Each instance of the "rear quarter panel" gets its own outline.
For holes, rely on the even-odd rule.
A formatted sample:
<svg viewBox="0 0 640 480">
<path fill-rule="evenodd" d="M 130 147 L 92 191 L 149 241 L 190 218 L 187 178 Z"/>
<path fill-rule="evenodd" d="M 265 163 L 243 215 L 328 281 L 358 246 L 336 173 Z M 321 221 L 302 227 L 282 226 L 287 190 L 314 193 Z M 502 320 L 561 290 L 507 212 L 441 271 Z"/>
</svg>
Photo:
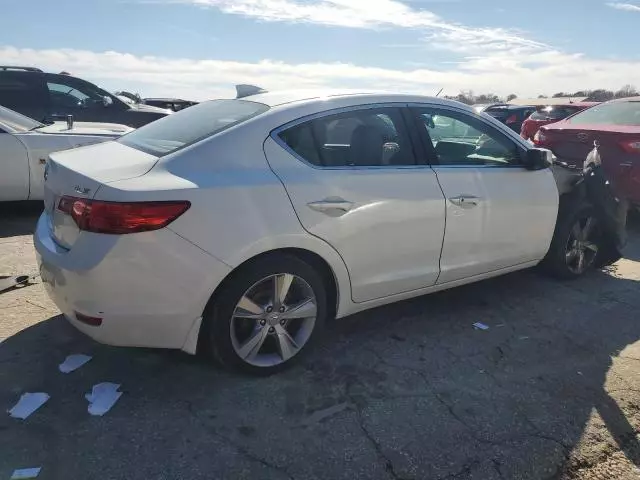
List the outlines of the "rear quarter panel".
<svg viewBox="0 0 640 480">
<path fill-rule="evenodd" d="M 302 228 L 283 185 L 267 164 L 262 147 L 268 133 L 262 126 L 254 128 L 232 129 L 209 140 L 184 149 L 163 159 L 148 173 L 142 177 L 108 183 L 102 186 L 96 194 L 96 199 L 125 201 L 164 200 L 187 200 L 191 202 L 190 209 L 167 227 L 233 269 L 259 254 L 282 248 L 299 248 L 318 254 L 330 265 L 338 286 L 340 300 L 338 315 L 349 309 L 350 283 L 344 262 L 335 250 L 323 241 L 309 234 Z M 210 288 L 212 293 L 217 284 L 212 284 Z"/>
</svg>

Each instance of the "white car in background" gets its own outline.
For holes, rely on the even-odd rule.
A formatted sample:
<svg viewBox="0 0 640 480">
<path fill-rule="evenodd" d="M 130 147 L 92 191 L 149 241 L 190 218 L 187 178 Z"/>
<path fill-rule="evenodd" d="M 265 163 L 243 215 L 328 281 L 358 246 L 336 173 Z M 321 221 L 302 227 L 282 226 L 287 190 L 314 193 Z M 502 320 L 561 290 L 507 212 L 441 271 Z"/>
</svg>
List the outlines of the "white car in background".
<svg viewBox="0 0 640 480">
<path fill-rule="evenodd" d="M 551 166 L 551 152 L 534 148 L 502 123 L 459 103 L 439 98 L 393 94 L 334 94 L 330 92 L 275 92 L 201 103 L 142 127 L 116 141 L 52 155 L 45 185 L 45 207 L 34 236 L 41 276 L 52 299 L 75 326 L 98 341 L 114 345 L 209 351 L 219 362 L 253 373 L 272 373 L 296 361 L 318 335 L 327 319 L 530 267 L 542 263 L 559 277 L 578 277 L 596 264 L 601 236 L 591 207 L 562 202 Z"/>
<path fill-rule="evenodd" d="M 47 158 L 50 153 L 114 139 L 133 130 L 128 126 L 116 124 L 81 122 L 74 123 L 70 126 L 67 122 L 56 122 L 50 125 L 45 125 L 0 105 L 0 201 L 43 200 L 43 176 Z"/>
</svg>

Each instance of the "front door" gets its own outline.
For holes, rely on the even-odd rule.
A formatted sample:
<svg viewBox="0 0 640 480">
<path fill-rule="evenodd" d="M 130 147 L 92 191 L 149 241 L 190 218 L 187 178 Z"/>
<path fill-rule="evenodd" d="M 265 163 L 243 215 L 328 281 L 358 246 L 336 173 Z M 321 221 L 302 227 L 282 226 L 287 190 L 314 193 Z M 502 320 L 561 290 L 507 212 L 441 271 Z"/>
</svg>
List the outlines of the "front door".
<svg viewBox="0 0 640 480">
<path fill-rule="evenodd" d="M 0 129 L 0 201 L 12 201 L 27 200 L 29 197 L 29 187 L 30 175 L 27 149 L 15 136 Z"/>
<path fill-rule="evenodd" d="M 266 156 L 273 170 L 282 181 L 303 227 L 310 233 L 326 241 L 341 255 L 349 271 L 353 300 L 358 303 L 435 285 L 439 274 L 439 261 L 444 231 L 445 202 L 434 172 L 428 165 L 418 165 L 401 109 L 394 105 L 345 111 L 296 123 L 276 131 L 264 144 Z"/>
<path fill-rule="evenodd" d="M 520 166 L 524 149 L 497 128 L 477 115 L 452 108 L 432 107 L 414 107 L 413 112 L 425 146 L 431 153 L 431 160 L 446 199 L 446 229 L 440 265 L 442 269 L 438 284 L 459 280 L 542 259 L 548 250 L 554 230 L 557 215 L 558 191 L 551 170 L 529 171 Z"/>
</svg>

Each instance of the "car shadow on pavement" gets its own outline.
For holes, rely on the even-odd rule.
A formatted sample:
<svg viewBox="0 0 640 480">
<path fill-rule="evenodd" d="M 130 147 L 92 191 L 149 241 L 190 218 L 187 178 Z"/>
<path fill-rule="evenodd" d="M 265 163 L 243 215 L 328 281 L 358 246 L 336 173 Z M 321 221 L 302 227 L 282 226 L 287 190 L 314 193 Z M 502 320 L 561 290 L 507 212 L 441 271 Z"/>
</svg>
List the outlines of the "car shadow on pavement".
<svg viewBox="0 0 640 480">
<path fill-rule="evenodd" d="M 184 353 L 101 346 L 79 333 L 58 315 L 22 331 L 0 343 L 0 405 L 8 410 L 24 392 L 48 392 L 50 401 L 24 422 L 0 415 L 0 478 L 7 478 L 15 467 L 42 466 L 41 479 L 62 478 L 224 478 L 343 479 L 364 478 L 417 479 L 533 479 L 576 478 L 581 470 L 605 462 L 621 449 L 629 461 L 640 466 L 637 432 L 640 425 L 640 335 L 638 282 L 602 272 L 570 283 L 555 282 L 528 271 L 388 306 L 331 323 L 323 342 L 295 368 L 268 378 L 250 378 L 220 370 Z M 99 382 L 119 382 L 124 395 L 104 417 L 89 417 L 84 394 Z M 91 362 L 69 374 L 61 374 L 56 367 L 72 352 L 93 355 Z M 488 330 L 473 329 L 475 322 L 487 324 Z"/>
<path fill-rule="evenodd" d="M 22 235 L 28 235 L 34 232 L 37 220 L 43 209 L 43 202 L 38 201 L 32 202 L 0 202 L 0 239 L 5 238 Z"/>
</svg>

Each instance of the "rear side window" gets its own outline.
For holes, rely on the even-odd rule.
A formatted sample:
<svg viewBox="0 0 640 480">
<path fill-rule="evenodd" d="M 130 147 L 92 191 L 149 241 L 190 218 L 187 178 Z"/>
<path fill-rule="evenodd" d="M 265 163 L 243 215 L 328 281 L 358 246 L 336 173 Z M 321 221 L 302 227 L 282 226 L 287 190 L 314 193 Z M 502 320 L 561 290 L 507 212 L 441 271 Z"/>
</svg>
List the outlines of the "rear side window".
<svg viewBox="0 0 640 480">
<path fill-rule="evenodd" d="M 623 125 L 640 126 L 640 101 L 631 101 L 629 102 L 615 102 L 598 105 L 590 108 L 579 113 L 566 121 L 575 125 L 594 124 L 615 125 Z"/>
<path fill-rule="evenodd" d="M 155 156 L 161 156 L 169 154 L 248 120 L 267 111 L 269 107 L 264 104 L 242 100 L 215 100 L 202 103 L 150 123 L 122 137 L 117 141 L 128 146 L 145 152 Z"/>
<path fill-rule="evenodd" d="M 330 115 L 309 121 L 285 130 L 279 134 L 280 139 L 294 152 L 307 162 L 313 165 L 327 167 L 416 165 L 409 137 L 400 112 L 397 108 L 390 108 L 367 109 Z"/>
<path fill-rule="evenodd" d="M 13 72 L 0 72 L 0 105 L 10 108 L 15 108 L 35 106 L 41 106 L 46 100 L 42 94 L 44 92 L 38 88 L 37 75 L 32 74 L 24 75 L 17 75 Z"/>
</svg>

